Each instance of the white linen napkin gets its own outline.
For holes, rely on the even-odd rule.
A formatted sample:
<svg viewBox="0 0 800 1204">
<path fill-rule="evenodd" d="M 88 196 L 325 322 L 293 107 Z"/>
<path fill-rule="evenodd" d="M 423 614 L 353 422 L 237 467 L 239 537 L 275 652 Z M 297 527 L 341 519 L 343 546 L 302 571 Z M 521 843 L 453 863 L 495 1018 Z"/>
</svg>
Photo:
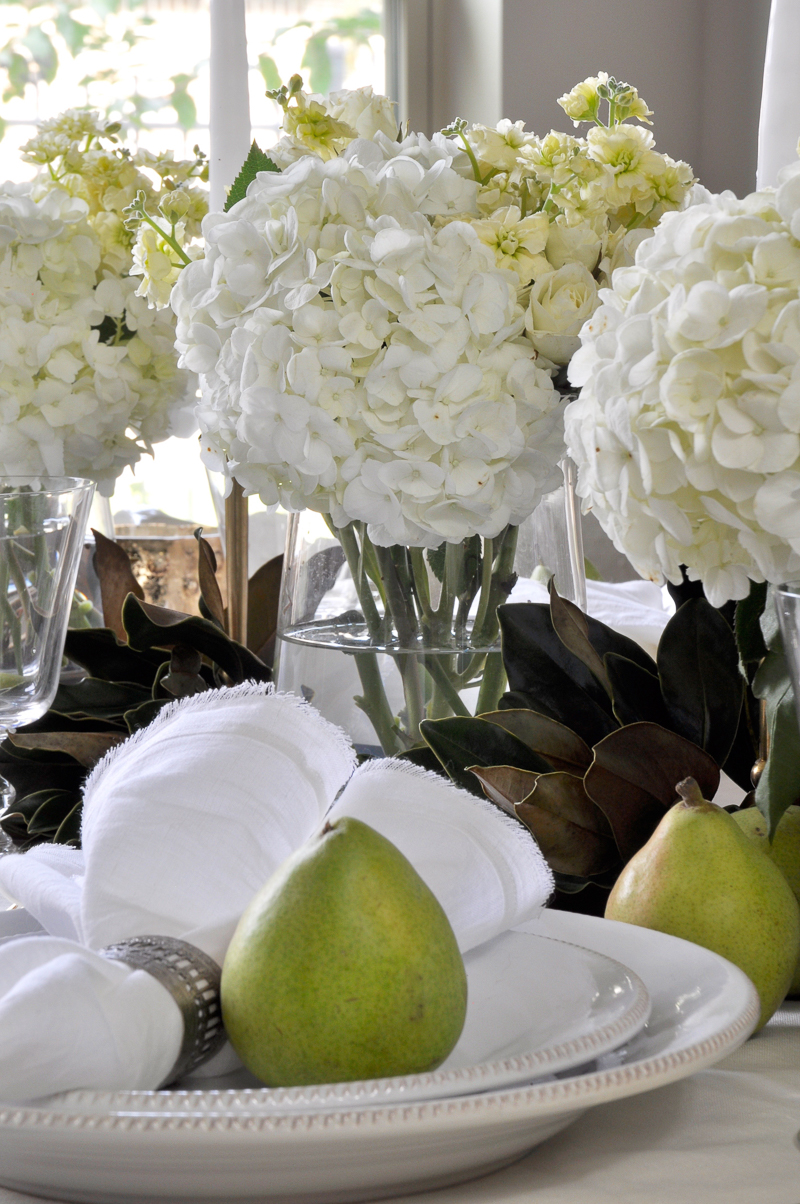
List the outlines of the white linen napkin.
<svg viewBox="0 0 800 1204">
<path fill-rule="evenodd" d="M 147 974 L 108 962 L 93 951 L 130 936 L 154 934 L 187 939 L 220 963 L 242 910 L 279 864 L 318 829 L 325 816 L 356 815 L 392 840 L 409 858 L 442 903 L 464 952 L 538 912 L 552 890 L 552 876 L 536 845 L 518 823 L 484 801 L 406 763 L 385 760 L 354 769 L 354 755 L 342 732 L 304 703 L 263 686 L 249 685 L 198 695 L 165 708 L 153 724 L 107 755 L 86 782 L 81 852 L 44 846 L 0 859 L 0 891 L 36 917 L 51 937 L 16 938 L 0 946 L 0 1100 L 31 1099 L 70 1087 L 115 1089 L 158 1086 L 176 1062 L 182 1031 L 178 1008 L 166 990 Z M 228 1046 L 228 1060 L 214 1059 L 215 1074 L 236 1063 Z"/>
</svg>

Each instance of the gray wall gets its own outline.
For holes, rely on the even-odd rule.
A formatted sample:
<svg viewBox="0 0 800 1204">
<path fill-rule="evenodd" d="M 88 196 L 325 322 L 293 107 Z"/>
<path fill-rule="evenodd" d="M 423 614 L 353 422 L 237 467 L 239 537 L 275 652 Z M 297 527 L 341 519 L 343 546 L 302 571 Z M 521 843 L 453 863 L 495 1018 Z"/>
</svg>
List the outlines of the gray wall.
<svg viewBox="0 0 800 1204">
<path fill-rule="evenodd" d="M 503 116 L 525 120 L 527 127 L 541 133 L 570 127 L 555 99 L 586 76 L 603 69 L 636 85 L 654 112 L 654 131 L 659 149 L 691 163 L 702 182 L 715 192 L 728 188 L 741 195 L 755 188 L 758 117 L 770 0 L 429 0 L 432 36 L 426 109 L 417 116 L 429 128 L 440 128 L 456 115 L 490 124 Z"/>
</svg>

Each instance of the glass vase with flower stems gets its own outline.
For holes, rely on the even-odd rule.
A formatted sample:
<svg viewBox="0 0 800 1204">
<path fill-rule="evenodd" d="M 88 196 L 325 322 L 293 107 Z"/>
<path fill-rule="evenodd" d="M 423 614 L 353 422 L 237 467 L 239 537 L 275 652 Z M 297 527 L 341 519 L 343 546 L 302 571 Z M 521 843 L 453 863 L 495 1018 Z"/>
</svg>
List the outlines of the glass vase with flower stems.
<svg viewBox="0 0 800 1204">
<path fill-rule="evenodd" d="M 18 727 L 39 719 L 49 708 L 57 692 L 64 644 L 94 484 L 78 478 L 29 478 L 0 477 L 0 738 Z M 13 800 L 13 789 L 0 777 L 0 796 L 6 804 Z"/>
<path fill-rule="evenodd" d="M 375 545 L 362 521 L 338 529 L 327 516 L 308 510 L 290 516 L 278 621 L 275 676 L 278 688 L 302 695 L 329 718 L 345 728 L 361 751 L 394 755 L 421 743 L 420 724 L 423 720 L 484 713 L 496 708 L 506 683 L 499 638 L 498 606 L 506 601 L 516 581 L 515 565 L 520 527 L 508 526 L 492 539 L 478 536 L 432 548 Z M 579 521 L 569 477 L 565 492 L 547 496 L 527 522 L 526 539 L 535 545 L 531 556 L 543 574 L 554 575 L 561 592 L 584 603 Z"/>
</svg>

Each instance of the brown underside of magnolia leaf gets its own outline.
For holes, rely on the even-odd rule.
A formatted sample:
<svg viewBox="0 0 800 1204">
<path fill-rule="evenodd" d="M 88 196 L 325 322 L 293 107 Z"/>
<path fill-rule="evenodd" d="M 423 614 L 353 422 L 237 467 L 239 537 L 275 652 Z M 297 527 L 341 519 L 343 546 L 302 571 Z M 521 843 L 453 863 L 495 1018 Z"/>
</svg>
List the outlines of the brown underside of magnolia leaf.
<svg viewBox="0 0 800 1204">
<path fill-rule="evenodd" d="M 549 762 L 555 770 L 582 775 L 592 762 L 592 751 L 582 738 L 563 724 L 549 717 L 532 710 L 519 708 L 500 710 L 482 714 L 481 718 L 501 727 L 515 736 Z"/>
<path fill-rule="evenodd" d="M 596 823 L 593 813 L 596 809 L 584 793 L 582 779 L 565 773 L 542 775 L 528 799 L 516 805 L 516 812 L 533 834 L 551 868 L 556 872 L 581 877 L 603 874 L 618 864 L 619 856 L 612 836 L 585 825 Z"/>
<path fill-rule="evenodd" d="M 144 592 L 133 573 L 128 555 L 119 543 L 92 529 L 95 540 L 94 566 L 100 585 L 104 625 L 111 629 L 121 642 L 127 642 L 127 637 L 122 620 L 122 607 L 125 599 L 130 592 L 140 599 L 144 600 Z"/>
<path fill-rule="evenodd" d="M 496 766 L 475 766 L 467 767 L 479 780 L 486 796 L 509 814 L 516 817 L 514 805 L 528 796 L 535 785 L 539 775 L 533 772 L 506 765 Z"/>
<path fill-rule="evenodd" d="M 41 733 L 15 733 L 8 736 L 12 743 L 21 748 L 54 752 L 63 752 L 72 757 L 87 769 L 92 767 L 112 748 L 127 738 L 127 734 L 56 732 Z"/>
</svg>

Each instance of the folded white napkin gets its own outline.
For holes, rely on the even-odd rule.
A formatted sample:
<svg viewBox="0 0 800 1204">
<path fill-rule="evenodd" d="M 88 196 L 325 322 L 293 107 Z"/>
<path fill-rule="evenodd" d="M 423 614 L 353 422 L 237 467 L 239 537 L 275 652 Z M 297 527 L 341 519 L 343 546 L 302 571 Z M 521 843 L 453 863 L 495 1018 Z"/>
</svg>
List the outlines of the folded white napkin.
<svg viewBox="0 0 800 1204">
<path fill-rule="evenodd" d="M 86 785 L 81 852 L 47 845 L 0 859 L 0 891 L 25 907 L 51 936 L 20 937 L 0 944 L 0 1099 L 19 1101 L 77 1087 L 115 1089 L 158 1086 L 175 1064 L 183 1031 L 178 1009 L 168 992 L 148 974 L 105 960 L 93 951 L 130 936 L 154 934 L 186 939 L 221 963 L 238 918 L 252 897 L 287 856 L 317 831 L 324 817 L 355 816 L 370 824 L 401 849 L 441 901 L 464 952 L 536 913 L 552 891 L 552 876 L 535 843 L 520 825 L 492 805 L 406 763 L 384 760 L 354 770 L 354 755 L 342 732 L 295 698 L 250 684 L 196 696 L 166 708 L 152 725 L 111 752 L 92 773 Z M 236 1063 L 230 1048 L 209 1065 L 217 1074 Z"/>
</svg>

